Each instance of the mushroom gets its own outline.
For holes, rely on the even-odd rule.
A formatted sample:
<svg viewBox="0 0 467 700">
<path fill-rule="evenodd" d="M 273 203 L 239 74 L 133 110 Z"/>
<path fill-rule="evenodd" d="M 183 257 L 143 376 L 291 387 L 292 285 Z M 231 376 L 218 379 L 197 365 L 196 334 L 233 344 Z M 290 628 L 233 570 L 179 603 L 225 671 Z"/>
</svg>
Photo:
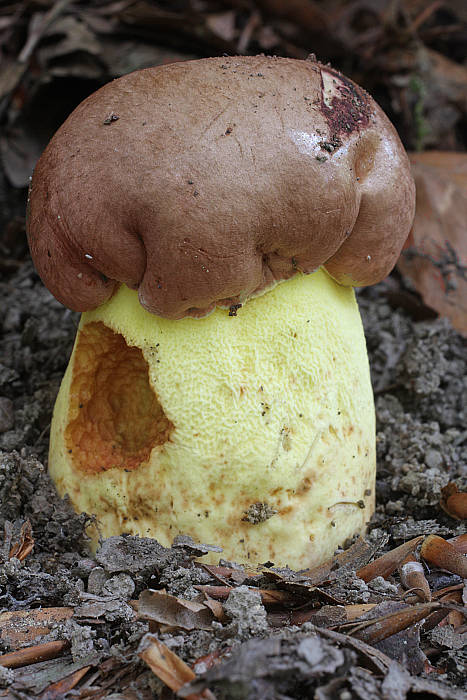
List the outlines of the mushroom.
<svg viewBox="0 0 467 700">
<path fill-rule="evenodd" d="M 313 61 L 259 56 L 210 58 L 137 71 L 109 83 L 81 103 L 56 133 L 35 168 L 28 205 L 28 238 L 37 270 L 56 298 L 82 315 L 73 353 L 57 399 L 51 429 L 49 470 L 60 494 L 68 494 L 75 508 L 97 515 L 103 536 L 126 532 L 155 537 L 166 546 L 179 533 L 222 544 L 225 556 L 241 561 L 273 562 L 298 568 L 318 564 L 355 533 L 363 532 L 374 508 L 375 458 L 375 418 L 366 347 L 353 287 L 375 283 L 390 273 L 409 231 L 414 212 L 414 187 L 406 154 L 391 123 L 369 95 L 339 72 Z"/>
</svg>

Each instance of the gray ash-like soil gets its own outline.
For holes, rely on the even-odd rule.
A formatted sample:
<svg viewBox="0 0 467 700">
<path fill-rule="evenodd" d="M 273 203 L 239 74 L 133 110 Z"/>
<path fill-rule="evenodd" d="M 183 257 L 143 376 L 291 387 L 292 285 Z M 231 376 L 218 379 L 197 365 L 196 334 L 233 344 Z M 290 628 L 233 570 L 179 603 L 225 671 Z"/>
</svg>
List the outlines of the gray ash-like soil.
<svg viewBox="0 0 467 700">
<path fill-rule="evenodd" d="M 67 501 L 58 499 L 46 473 L 48 434 L 55 397 L 70 354 L 79 317 L 63 308 L 45 289 L 28 261 L 0 283 L 0 527 L 6 533 L 0 551 L 0 612 L 51 606 L 74 606 L 74 618 L 55 625 L 42 641 L 67 638 L 71 643 L 71 663 L 114 657 L 125 664 L 139 665 L 139 697 L 159 697 L 162 686 L 134 654 L 149 624 L 135 620 L 129 602 L 146 588 L 164 588 L 172 595 L 192 599 L 198 594 L 195 585 L 213 582 L 209 574 L 192 563 L 204 551 L 181 537 L 169 551 L 152 541 L 130 537 L 109 538 L 95 557 L 89 554 L 85 528 L 89 518 L 74 513 Z M 386 534 L 386 550 L 419 534 L 436 533 L 448 538 L 465 532 L 465 525 L 444 514 L 439 505 L 440 489 L 453 480 L 461 490 L 467 489 L 467 437 L 465 407 L 467 388 L 465 340 L 443 320 L 413 321 L 404 310 L 389 305 L 392 280 L 358 293 L 366 333 L 376 401 L 378 458 L 377 507 L 368 538 L 375 542 Z M 259 594 L 241 585 L 233 591 L 225 605 L 227 620 L 213 623 L 212 628 L 158 634 L 162 641 L 189 664 L 208 654 L 231 649 L 223 664 L 207 671 L 210 686 L 217 698 L 293 698 L 414 697 L 461 698 L 466 687 L 466 638 L 449 627 L 436 628 L 429 633 L 429 645 L 436 650 L 435 661 L 447 673 L 426 676 L 417 660 L 417 677 L 396 666 L 383 678 L 372 676 L 358 664 L 358 650 L 337 647 L 334 641 L 317 636 L 313 624 L 275 629 L 269 625 Z M 394 593 L 396 580 L 376 580 L 366 585 L 351 572 L 339 580 L 332 592 L 350 603 L 381 602 Z M 33 552 L 22 563 L 8 554 L 26 518 L 31 522 L 35 544 Z M 40 674 L 15 691 L 10 697 L 30 697 L 42 689 Z M 15 673 L 0 669 L 0 686 L 13 688 Z M 459 582 L 457 576 L 445 575 L 441 585 Z M 8 644 L 0 638 L 0 651 L 8 651 Z M 197 672 L 203 672 L 203 664 L 198 661 Z"/>
</svg>

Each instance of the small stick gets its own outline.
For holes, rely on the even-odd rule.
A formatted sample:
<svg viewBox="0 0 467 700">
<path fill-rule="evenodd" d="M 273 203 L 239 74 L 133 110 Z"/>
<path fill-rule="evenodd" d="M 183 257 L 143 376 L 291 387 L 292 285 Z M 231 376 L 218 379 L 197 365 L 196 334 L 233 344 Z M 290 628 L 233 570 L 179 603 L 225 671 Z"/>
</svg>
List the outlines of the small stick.
<svg viewBox="0 0 467 700">
<path fill-rule="evenodd" d="M 8 668 L 18 668 L 48 660 L 54 659 L 60 656 L 71 644 L 66 640 L 59 640 L 17 650 L 13 652 L 4 654 L 0 656 L 0 666 Z"/>
<path fill-rule="evenodd" d="M 291 594 L 285 591 L 279 590 L 260 589 L 253 587 L 249 587 L 250 590 L 257 591 L 261 596 L 262 603 L 265 605 L 282 604 L 292 604 L 297 602 L 300 598 L 300 596 Z M 202 585 L 196 585 L 195 588 L 217 600 L 227 600 L 233 588 L 225 586 Z"/>
<path fill-rule="evenodd" d="M 450 572 L 458 575 L 462 578 L 467 578 L 467 557 L 459 552 L 452 544 L 441 537 L 436 535 L 429 535 L 424 541 L 420 550 L 420 556 L 430 565 Z"/>
<path fill-rule="evenodd" d="M 423 539 L 423 536 L 419 536 L 411 540 L 388 552 L 369 564 L 365 566 L 357 571 L 357 576 L 367 583 L 379 576 L 386 578 L 394 572 L 402 563 L 408 555 L 412 553 Z"/>
<path fill-rule="evenodd" d="M 434 604 L 430 603 L 425 603 L 408 607 L 386 616 L 376 619 L 368 619 L 364 627 L 362 622 L 351 634 L 367 644 L 374 644 L 410 627 L 416 623 L 424 619 L 433 610 Z"/>
</svg>

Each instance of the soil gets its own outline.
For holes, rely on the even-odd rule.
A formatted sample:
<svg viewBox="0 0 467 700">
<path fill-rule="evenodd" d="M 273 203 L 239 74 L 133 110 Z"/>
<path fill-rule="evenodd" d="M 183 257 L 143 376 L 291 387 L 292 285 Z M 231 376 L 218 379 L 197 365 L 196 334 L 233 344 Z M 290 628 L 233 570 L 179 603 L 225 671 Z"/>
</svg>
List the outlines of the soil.
<svg viewBox="0 0 467 700">
<path fill-rule="evenodd" d="M 86 697 L 131 698 L 171 697 L 136 653 L 151 623 L 136 619 L 130 602 L 149 587 L 192 601 L 200 594 L 195 586 L 220 583 L 194 560 L 207 550 L 182 536 L 167 550 L 153 540 L 119 536 L 103 542 L 95 557 L 90 554 L 85 531 L 89 516 L 75 514 L 65 499 L 60 501 L 46 473 L 48 434 L 55 397 L 72 348 L 79 316 L 63 308 L 43 286 L 28 259 L 5 274 L 0 284 L 1 331 L 0 343 L 0 526 L 5 534 L 0 554 L 0 612 L 71 606 L 75 616 L 52 624 L 48 633 L 36 641 L 69 640 L 69 652 L 59 661 L 45 661 L 23 670 L 0 669 L 0 684 L 6 697 L 23 698 L 39 695 L 54 681 L 78 669 L 100 663 L 101 694 Z M 376 403 L 378 463 L 376 511 L 368 537 L 378 555 L 418 535 L 437 534 L 448 538 L 466 532 L 465 524 L 450 517 L 438 506 L 442 487 L 454 481 L 460 490 L 467 489 L 465 399 L 467 394 L 465 341 L 444 319 L 417 321 L 393 301 L 403 286 L 396 276 L 358 294 L 367 340 Z M 331 638 L 318 619 L 298 626 L 274 625 L 253 585 L 265 587 L 262 579 L 250 580 L 240 567 L 220 561 L 239 573 L 225 605 L 223 620 L 189 630 L 159 627 L 158 639 L 194 668 L 200 679 L 190 692 L 201 692 L 207 683 L 216 698 L 348 698 L 357 697 L 406 698 L 422 692 L 424 697 L 465 698 L 467 660 L 465 627 L 447 625 L 424 632 L 415 624 L 402 640 L 413 652 L 401 656 L 400 648 L 383 641 L 384 653 L 395 661 L 386 674 L 371 673 L 361 665 L 361 650 L 345 646 L 337 633 Z M 332 588 L 332 596 L 349 604 L 375 602 L 387 605 L 401 604 L 398 575 L 366 584 L 351 571 L 344 571 Z M 21 562 L 9 553 L 27 519 L 31 523 L 35 549 Z M 432 590 L 461 582 L 460 578 L 449 573 L 428 572 Z M 223 662 L 210 668 L 202 659 L 221 655 Z M 12 649 L 0 627 L 0 652 Z"/>
</svg>

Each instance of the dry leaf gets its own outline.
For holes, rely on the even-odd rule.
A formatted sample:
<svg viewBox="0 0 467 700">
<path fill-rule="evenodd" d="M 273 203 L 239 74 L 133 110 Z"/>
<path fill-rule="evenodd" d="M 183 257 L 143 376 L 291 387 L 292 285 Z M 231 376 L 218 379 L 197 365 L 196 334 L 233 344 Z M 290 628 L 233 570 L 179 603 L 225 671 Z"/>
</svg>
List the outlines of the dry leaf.
<svg viewBox="0 0 467 700">
<path fill-rule="evenodd" d="M 441 493 L 440 506 L 449 516 L 458 520 L 467 520 L 467 492 L 460 492 L 457 486 L 454 482 L 449 482 L 446 486 L 441 489 Z"/>
<path fill-rule="evenodd" d="M 416 184 L 416 212 L 413 226 L 398 265 L 399 270 L 411 280 L 427 305 L 450 319 L 454 327 L 462 333 L 467 335 L 467 280 L 466 275 L 467 253 L 467 153 L 437 152 L 427 152 L 419 154 L 411 154 L 412 170 Z"/>
<path fill-rule="evenodd" d="M 223 606 L 221 602 L 210 597 L 204 592 L 205 599 L 204 603 L 211 611 L 216 620 L 220 621 L 220 622 L 224 623 L 226 619 L 226 614 L 225 614 Z"/>
<path fill-rule="evenodd" d="M 371 559 L 377 549 L 384 543 L 380 541 L 375 545 L 371 545 L 360 536 L 356 542 L 347 549 L 334 556 L 322 564 L 312 569 L 301 572 L 303 579 L 308 581 L 308 585 L 319 585 L 327 581 L 336 579 L 344 572 L 342 570 L 359 569 Z"/>
<path fill-rule="evenodd" d="M 297 602 L 297 596 L 282 590 L 277 590 L 261 589 L 253 587 L 247 587 L 251 590 L 256 591 L 261 595 L 261 603 L 266 606 L 277 605 L 290 605 Z M 216 600 L 227 600 L 233 588 L 225 586 L 197 585 L 196 588 Z"/>
<path fill-rule="evenodd" d="M 181 691 L 182 687 L 196 678 L 194 671 L 179 657 L 153 635 L 147 634 L 142 640 L 138 654 L 147 664 L 156 676 L 166 684 L 169 688 L 175 692 Z M 190 700 L 195 700 L 212 697 L 208 690 L 200 694 L 196 693 L 192 693 L 183 696 Z"/>
<path fill-rule="evenodd" d="M 465 579 L 467 578 L 467 556 L 461 553 L 450 543 L 441 537 L 436 535 L 428 535 L 421 546 L 420 555 L 430 565 L 450 572 L 456 574 Z"/>
<path fill-rule="evenodd" d="M 22 525 L 19 535 L 19 540 L 11 546 L 9 554 L 9 559 L 16 558 L 20 561 L 23 561 L 32 551 L 34 546 L 34 542 L 32 528 L 30 521 L 26 520 Z"/>
<path fill-rule="evenodd" d="M 187 630 L 200 629 L 210 629 L 214 616 L 212 610 L 205 605 L 195 601 L 178 598 L 167 593 L 163 590 L 145 590 L 140 594 L 138 602 L 138 616 L 140 619 L 149 620 L 165 626 Z"/>
<path fill-rule="evenodd" d="M 84 666 L 83 668 L 79 669 L 62 679 L 57 681 L 49 686 L 40 696 L 40 700 L 60 700 L 65 697 L 66 693 L 73 689 L 92 667 L 90 666 Z"/>
</svg>

